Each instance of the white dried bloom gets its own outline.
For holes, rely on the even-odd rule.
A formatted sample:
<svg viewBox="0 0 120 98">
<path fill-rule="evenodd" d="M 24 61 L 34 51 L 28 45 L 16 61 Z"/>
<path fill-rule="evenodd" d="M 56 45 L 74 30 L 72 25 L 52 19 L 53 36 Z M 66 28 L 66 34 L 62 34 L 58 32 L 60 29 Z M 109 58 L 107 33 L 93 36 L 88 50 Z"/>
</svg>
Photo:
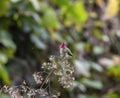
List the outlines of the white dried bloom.
<svg viewBox="0 0 120 98">
<path fill-rule="evenodd" d="M 45 61 L 42 65 L 42 68 L 46 68 L 47 66 L 46 62 Z"/>
<path fill-rule="evenodd" d="M 28 94 L 27 92 L 28 98 L 35 98 L 36 92 L 35 94 L 35 90 L 31 88 L 28 92 Z"/>
<path fill-rule="evenodd" d="M 40 72 L 37 72 L 33 74 L 34 80 L 35 80 L 37 84 L 41 84 L 43 82 L 43 78 Z"/>
<path fill-rule="evenodd" d="M 43 89 L 37 89 L 36 92 L 42 96 L 47 96 L 49 94 Z"/>
<path fill-rule="evenodd" d="M 20 93 L 19 89 L 15 89 L 11 87 L 10 86 L 8 93 L 10 94 L 11 98 L 23 98 L 20 94 Z"/>
<path fill-rule="evenodd" d="M 65 88 L 69 88 L 73 86 L 73 82 L 74 78 L 68 75 L 69 76 L 63 76 L 58 79 L 58 82 Z"/>
<path fill-rule="evenodd" d="M 53 60 L 54 62 L 54 56 L 50 56 L 49 60 L 52 62 Z"/>
</svg>

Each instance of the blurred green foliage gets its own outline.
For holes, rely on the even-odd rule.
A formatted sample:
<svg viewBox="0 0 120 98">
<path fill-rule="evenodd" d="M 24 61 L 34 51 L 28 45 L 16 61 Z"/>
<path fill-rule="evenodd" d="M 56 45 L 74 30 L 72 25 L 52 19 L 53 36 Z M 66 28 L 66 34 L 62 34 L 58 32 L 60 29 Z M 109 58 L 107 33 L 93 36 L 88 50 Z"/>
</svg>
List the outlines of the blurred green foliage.
<svg viewBox="0 0 120 98">
<path fill-rule="evenodd" d="M 119 80 L 120 74 L 120 66 L 113 66 L 109 68 L 108 71 L 108 75 L 112 76 L 112 77 L 117 79 L 118 80 Z"/>
<path fill-rule="evenodd" d="M 10 34 L 11 33 L 9 33 L 5 30 L 0 30 L 0 44 L 3 45 L 0 50 L 0 76 L 2 80 L 3 80 L 5 84 L 10 85 L 10 80 L 7 72 L 4 66 L 2 66 L 8 62 L 9 61 L 7 60 L 14 57 L 14 53 L 16 49 L 15 43 L 14 43 Z"/>
<path fill-rule="evenodd" d="M 30 62 L 32 63 L 28 64 L 31 69 L 34 69 L 30 65 L 36 64 L 34 68 L 37 64 L 33 62 L 37 62 L 39 66 L 49 55 L 54 54 L 58 54 L 58 49 L 59 45 L 58 44 L 62 42 L 67 42 L 68 46 L 72 51 L 74 55 L 72 60 L 74 65 L 77 70 L 75 74 L 76 79 L 75 84 L 69 96 L 71 98 L 117 98 L 120 94 L 119 89 L 114 91 L 114 88 L 120 83 L 118 83 L 120 75 L 120 60 L 119 53 L 120 49 L 119 44 L 119 40 L 120 36 L 119 35 L 120 29 L 119 19 L 119 15 L 116 3 L 117 0 L 106 0 L 109 2 L 104 2 L 104 0 L 23 0 L 1 0 L 0 7 L 1 11 L 0 12 L 0 22 L 1 20 L 0 29 L 0 78 L 5 84 L 10 85 L 10 82 L 14 83 L 15 81 L 11 79 L 11 82 L 10 79 L 11 73 L 8 75 L 9 68 L 13 67 L 13 71 L 17 72 L 20 68 L 18 67 Z M 117 8 L 110 11 L 115 11 L 114 15 L 106 11 L 112 8 Z M 113 55 L 117 55 L 118 59 L 117 63 L 112 57 Z M 18 68 L 14 69 L 13 65 L 17 66 Z M 110 60 L 102 59 L 103 58 L 110 58 Z M 16 76 L 19 81 L 18 77 L 22 78 L 21 74 L 20 76 Z M 25 74 L 30 73 L 28 70 Z M 111 93 L 109 89 L 113 89 Z M 66 97 L 67 93 L 64 92 Z M 115 3 L 113 5 L 111 1 Z M 104 3 L 106 5 L 100 5 Z M 109 67 L 111 63 L 112 67 Z M 25 68 L 28 69 L 28 67 Z"/>
</svg>

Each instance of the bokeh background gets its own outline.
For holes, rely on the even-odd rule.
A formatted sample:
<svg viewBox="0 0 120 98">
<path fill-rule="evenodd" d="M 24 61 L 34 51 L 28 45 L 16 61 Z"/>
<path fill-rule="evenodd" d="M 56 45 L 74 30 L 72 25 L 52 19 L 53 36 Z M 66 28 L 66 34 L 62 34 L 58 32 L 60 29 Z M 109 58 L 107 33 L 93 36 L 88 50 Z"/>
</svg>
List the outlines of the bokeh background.
<svg viewBox="0 0 120 98">
<path fill-rule="evenodd" d="M 59 46 L 61 42 L 66 42 L 68 47 L 70 48 L 74 56 L 70 62 L 75 68 L 74 78 L 75 76 L 74 87 L 70 89 L 57 88 L 57 85 L 53 85 L 62 93 L 60 98 L 120 98 L 120 0 L 1 0 L 0 3 L 0 82 L 2 86 L 3 84 L 10 85 L 17 85 L 21 84 L 23 80 L 27 81 L 30 85 L 34 86 L 35 84 L 32 74 L 37 71 L 41 71 L 41 64 L 48 60 L 49 55 L 59 55 Z M 8 95 L 0 94 L 0 98 L 9 98 Z"/>
</svg>

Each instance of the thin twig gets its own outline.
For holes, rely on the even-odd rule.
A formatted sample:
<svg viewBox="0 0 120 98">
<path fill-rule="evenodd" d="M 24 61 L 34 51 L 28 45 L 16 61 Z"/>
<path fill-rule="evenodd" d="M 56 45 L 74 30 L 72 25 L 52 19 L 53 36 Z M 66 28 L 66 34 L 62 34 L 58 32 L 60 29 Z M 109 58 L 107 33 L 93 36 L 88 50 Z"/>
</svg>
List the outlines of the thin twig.
<svg viewBox="0 0 120 98">
<path fill-rule="evenodd" d="M 40 90 L 46 82 L 47 80 L 50 76 L 50 74 L 51 76 L 54 71 L 55 70 L 53 70 L 52 70 L 45 79 L 41 85 Z"/>
</svg>

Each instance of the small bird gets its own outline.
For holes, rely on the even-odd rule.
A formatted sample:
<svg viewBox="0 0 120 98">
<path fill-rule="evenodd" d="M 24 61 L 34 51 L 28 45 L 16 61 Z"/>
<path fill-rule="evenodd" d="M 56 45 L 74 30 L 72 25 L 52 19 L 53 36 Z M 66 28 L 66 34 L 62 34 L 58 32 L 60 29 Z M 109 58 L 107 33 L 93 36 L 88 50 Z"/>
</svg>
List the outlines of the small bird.
<svg viewBox="0 0 120 98">
<path fill-rule="evenodd" d="M 65 43 L 63 41 L 62 45 L 61 43 L 59 48 L 60 50 L 60 56 L 64 58 L 70 57 L 74 56 L 73 55 L 70 49 L 68 48 L 67 47 Z"/>
</svg>

